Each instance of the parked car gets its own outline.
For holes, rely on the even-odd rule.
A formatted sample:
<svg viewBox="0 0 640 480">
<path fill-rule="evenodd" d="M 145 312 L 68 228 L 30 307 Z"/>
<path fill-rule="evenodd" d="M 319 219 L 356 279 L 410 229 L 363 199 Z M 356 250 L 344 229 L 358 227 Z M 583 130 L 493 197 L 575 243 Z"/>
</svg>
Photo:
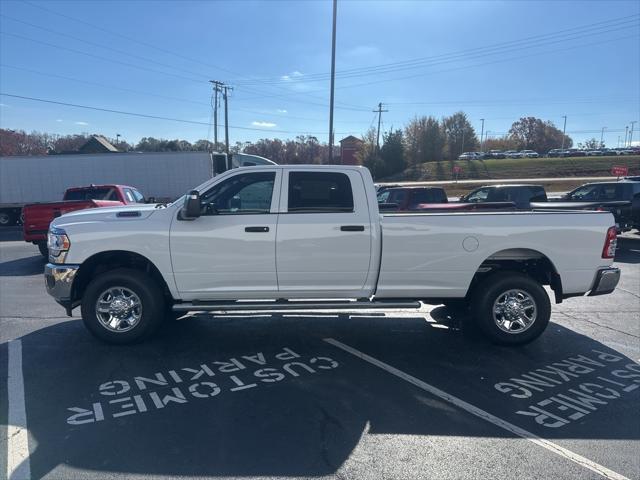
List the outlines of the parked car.
<svg viewBox="0 0 640 480">
<path fill-rule="evenodd" d="M 617 156 L 618 155 L 634 155 L 636 154 L 635 151 L 628 148 L 618 148 L 614 150 Z"/>
<path fill-rule="evenodd" d="M 603 155 L 603 151 L 598 149 L 589 149 L 591 150 L 586 150 L 585 153 L 586 156 L 601 156 Z"/>
<path fill-rule="evenodd" d="M 519 153 L 521 153 L 523 158 L 539 158 L 539 154 L 536 152 L 532 150 L 524 150 Z"/>
<path fill-rule="evenodd" d="M 465 203 L 505 202 L 513 202 L 518 209 L 530 209 L 530 202 L 547 202 L 547 197 L 543 186 L 538 185 L 520 184 L 515 185 L 511 184 L 506 185 L 493 185 L 480 187 L 467 194 L 460 197 L 460 202 Z"/>
<path fill-rule="evenodd" d="M 557 157 L 561 157 L 564 150 L 560 149 L 552 149 L 548 151 L 547 156 L 548 157 L 552 158 Z"/>
<path fill-rule="evenodd" d="M 505 153 L 503 151 L 499 150 L 490 150 L 488 153 L 489 158 L 496 159 L 505 159 L 506 157 Z"/>
<path fill-rule="evenodd" d="M 154 205 L 86 210 L 69 213 L 53 220 L 49 233 L 50 263 L 45 266 L 45 288 L 70 314 L 79 305 L 84 324 L 93 335 L 109 343 L 128 344 L 147 338 L 162 324 L 166 312 L 304 309 L 419 308 L 423 302 L 438 304 L 451 300 L 466 304 L 484 335 L 498 344 L 524 344 L 540 336 L 548 324 L 552 306 L 543 285 L 550 285 L 557 303 L 570 296 L 611 294 L 619 281 L 620 270 L 612 265 L 617 241 L 610 212 L 563 213 L 513 212 L 379 214 L 372 177 L 365 167 L 285 165 L 253 167 L 231 170 L 206 182 L 177 201 L 159 208 Z"/>
<path fill-rule="evenodd" d="M 387 211 L 407 211 L 416 210 L 419 204 L 442 204 L 448 202 L 447 194 L 443 188 L 437 187 L 415 186 L 417 187 L 398 187 L 388 188 L 378 193 L 377 198 L 380 209 Z"/>
<path fill-rule="evenodd" d="M 536 204 L 531 206 L 535 208 L 570 209 L 594 209 L 610 211 L 614 216 L 618 231 L 623 232 L 636 228 L 640 228 L 640 181 L 628 180 L 622 180 L 617 182 L 606 182 L 588 183 L 575 189 L 559 199 L 544 205 Z"/>
<path fill-rule="evenodd" d="M 521 152 L 514 150 L 511 150 L 504 152 L 506 157 L 509 158 L 522 158 L 523 156 Z"/>
<path fill-rule="evenodd" d="M 582 157 L 586 156 L 586 152 L 584 150 L 576 149 L 569 149 L 564 152 L 562 156 L 565 157 Z"/>
<path fill-rule="evenodd" d="M 134 187 L 119 185 L 93 185 L 85 187 L 68 188 L 65 193 L 61 202 L 55 202 L 28 204 L 23 207 L 24 222 L 23 227 L 23 235 L 24 241 L 37 245 L 41 254 L 46 257 L 48 256 L 47 243 L 47 234 L 49 225 L 53 219 L 67 213 L 77 210 L 141 203 L 145 202 L 144 196 Z"/>
<path fill-rule="evenodd" d="M 482 155 L 478 152 L 465 152 L 459 156 L 458 159 L 461 160 L 479 160 L 483 159 L 483 155 Z"/>
</svg>

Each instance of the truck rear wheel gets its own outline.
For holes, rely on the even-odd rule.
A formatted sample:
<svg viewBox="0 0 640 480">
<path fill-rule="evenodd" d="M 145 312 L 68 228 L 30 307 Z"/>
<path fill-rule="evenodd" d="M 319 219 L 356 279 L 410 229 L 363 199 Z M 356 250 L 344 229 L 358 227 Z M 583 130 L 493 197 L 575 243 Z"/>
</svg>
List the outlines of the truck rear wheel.
<svg viewBox="0 0 640 480">
<path fill-rule="evenodd" d="M 130 269 L 117 269 L 102 274 L 91 281 L 83 295 L 81 309 L 83 322 L 90 332 L 98 338 L 108 343 L 117 344 L 127 344 L 139 341 L 153 334 L 164 320 L 165 304 L 161 289 L 151 277 L 139 271 Z"/>
<path fill-rule="evenodd" d="M 7 211 L 0 211 L 0 227 L 9 226 L 14 225 L 15 221 L 12 215 Z"/>
<path fill-rule="evenodd" d="M 479 327 L 484 335 L 494 343 L 506 345 L 517 345 L 529 343 L 541 335 L 546 328 L 550 319 L 551 311 L 551 306 L 549 298 L 543 287 L 532 278 L 520 273 L 512 272 L 502 272 L 494 274 L 482 281 L 472 296 L 471 305 L 472 312 Z"/>
</svg>

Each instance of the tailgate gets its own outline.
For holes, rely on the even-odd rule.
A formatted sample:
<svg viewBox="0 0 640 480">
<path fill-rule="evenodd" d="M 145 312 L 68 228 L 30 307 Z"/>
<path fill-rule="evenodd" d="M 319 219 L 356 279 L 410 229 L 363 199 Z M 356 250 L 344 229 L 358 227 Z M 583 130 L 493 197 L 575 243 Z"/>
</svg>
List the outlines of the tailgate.
<svg viewBox="0 0 640 480">
<path fill-rule="evenodd" d="M 70 212 L 78 210 L 97 207 L 96 202 L 82 200 L 80 201 L 68 201 L 34 204 L 29 204 L 23 207 L 24 220 L 23 229 L 25 241 L 36 241 L 45 239 L 50 224 L 53 219 Z"/>
</svg>

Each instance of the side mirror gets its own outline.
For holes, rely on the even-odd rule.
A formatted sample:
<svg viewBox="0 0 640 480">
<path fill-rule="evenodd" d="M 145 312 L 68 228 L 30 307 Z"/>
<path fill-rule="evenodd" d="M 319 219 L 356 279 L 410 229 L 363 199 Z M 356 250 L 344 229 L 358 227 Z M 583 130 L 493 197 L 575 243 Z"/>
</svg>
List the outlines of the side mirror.
<svg viewBox="0 0 640 480">
<path fill-rule="evenodd" d="M 201 216 L 201 206 L 200 195 L 197 190 L 192 190 L 186 197 L 181 213 L 181 217 L 186 220 L 193 220 Z"/>
</svg>

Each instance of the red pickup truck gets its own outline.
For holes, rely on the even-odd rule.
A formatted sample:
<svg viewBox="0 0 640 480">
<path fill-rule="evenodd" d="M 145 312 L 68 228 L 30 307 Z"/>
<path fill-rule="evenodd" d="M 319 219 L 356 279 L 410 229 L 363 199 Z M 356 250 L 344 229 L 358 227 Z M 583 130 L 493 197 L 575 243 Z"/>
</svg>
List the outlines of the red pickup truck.
<svg viewBox="0 0 640 480">
<path fill-rule="evenodd" d="M 49 225 L 53 219 L 69 212 L 84 209 L 114 206 L 136 203 L 145 203 L 145 198 L 136 188 L 122 185 L 91 185 L 86 187 L 77 187 L 67 189 L 63 197 L 63 201 L 58 202 L 29 204 L 24 206 L 22 211 L 24 216 L 23 233 L 25 241 L 37 245 L 42 255 L 48 257 L 47 242 L 47 234 Z"/>
</svg>

